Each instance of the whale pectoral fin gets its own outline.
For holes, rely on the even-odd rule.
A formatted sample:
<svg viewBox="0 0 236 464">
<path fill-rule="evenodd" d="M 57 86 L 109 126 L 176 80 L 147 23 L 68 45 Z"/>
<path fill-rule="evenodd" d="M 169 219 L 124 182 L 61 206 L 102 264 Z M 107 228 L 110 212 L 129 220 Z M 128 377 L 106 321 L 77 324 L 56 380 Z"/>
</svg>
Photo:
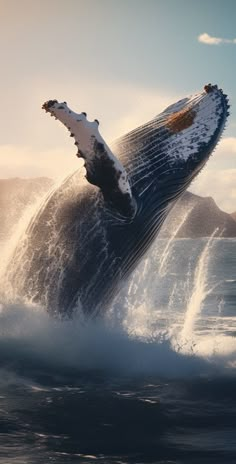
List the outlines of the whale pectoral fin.
<svg viewBox="0 0 236 464">
<path fill-rule="evenodd" d="M 64 124 L 70 132 L 70 136 L 74 137 L 76 145 L 78 149 L 77 156 L 83 158 L 86 171 L 86 179 L 92 184 L 98 186 L 101 190 L 106 201 L 122 215 L 130 217 L 134 216 L 136 209 L 136 205 L 132 195 L 131 187 L 128 178 L 127 172 L 121 163 L 114 155 L 100 134 L 98 128 L 99 123 L 96 119 L 94 122 L 89 122 L 84 112 L 78 114 L 69 109 L 66 102 L 60 103 L 56 100 L 50 100 L 43 104 L 42 108 Z"/>
</svg>

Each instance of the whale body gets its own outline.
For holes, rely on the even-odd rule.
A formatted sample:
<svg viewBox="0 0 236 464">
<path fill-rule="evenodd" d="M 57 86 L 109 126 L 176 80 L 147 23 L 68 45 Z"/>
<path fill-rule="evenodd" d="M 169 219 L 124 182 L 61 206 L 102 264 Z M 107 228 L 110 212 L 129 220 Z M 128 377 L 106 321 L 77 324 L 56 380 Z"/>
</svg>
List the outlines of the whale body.
<svg viewBox="0 0 236 464">
<path fill-rule="evenodd" d="M 84 169 L 75 172 L 50 194 L 30 223 L 24 235 L 16 247 L 8 272 L 8 277 L 15 297 L 19 296 L 44 306 L 50 313 L 70 317 L 79 306 L 86 315 L 93 316 L 103 312 L 116 294 L 125 278 L 129 276 L 156 237 L 164 220 L 173 206 L 205 164 L 220 138 L 228 115 L 229 105 L 227 96 L 216 86 L 209 84 L 200 93 L 182 100 L 169 107 L 158 116 L 119 139 L 109 148 L 98 131 L 98 121 L 89 122 L 85 113 L 74 113 L 65 102 L 59 103 L 55 100 L 50 100 L 43 105 L 44 109 L 65 125 L 74 139 L 78 150 L 77 156 L 84 158 Z"/>
</svg>

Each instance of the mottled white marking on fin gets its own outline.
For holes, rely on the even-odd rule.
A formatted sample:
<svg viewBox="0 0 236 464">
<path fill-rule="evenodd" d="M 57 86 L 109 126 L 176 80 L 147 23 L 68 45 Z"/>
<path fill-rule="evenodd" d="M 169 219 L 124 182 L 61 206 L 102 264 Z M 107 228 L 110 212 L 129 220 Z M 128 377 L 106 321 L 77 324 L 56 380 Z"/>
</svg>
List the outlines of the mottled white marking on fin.
<svg viewBox="0 0 236 464">
<path fill-rule="evenodd" d="M 126 215 L 134 214 L 134 203 L 131 188 L 126 171 L 122 164 L 114 155 L 100 134 L 98 129 L 99 123 L 96 119 L 92 122 L 88 121 L 86 113 L 76 113 L 69 109 L 66 102 L 60 103 L 56 100 L 49 100 L 43 104 L 43 109 L 62 122 L 69 131 L 71 136 L 75 138 L 75 144 L 78 149 L 77 156 L 85 159 L 86 177 L 90 183 L 98 186 L 103 192 L 105 199 L 110 200 L 118 210 Z"/>
</svg>

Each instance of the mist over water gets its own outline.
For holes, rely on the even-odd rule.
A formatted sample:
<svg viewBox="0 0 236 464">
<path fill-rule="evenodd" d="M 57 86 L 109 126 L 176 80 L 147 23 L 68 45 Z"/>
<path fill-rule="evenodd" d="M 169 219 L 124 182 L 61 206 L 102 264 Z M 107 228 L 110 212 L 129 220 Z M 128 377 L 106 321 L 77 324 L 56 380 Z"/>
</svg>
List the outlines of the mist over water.
<svg viewBox="0 0 236 464">
<path fill-rule="evenodd" d="M 235 292 L 235 280 L 224 277 L 231 277 L 229 269 L 226 276 L 218 266 L 218 257 L 223 251 L 229 255 L 235 241 L 214 238 L 215 233 L 209 239 L 195 240 L 158 240 L 154 245 L 145 259 L 138 267 L 115 300 L 105 317 L 92 320 L 84 320 L 81 312 L 72 320 L 58 320 L 51 318 L 43 308 L 21 302 L 13 303 L 2 301 L 0 309 L 0 341 L 2 362 L 6 359 L 17 368 L 17 363 L 22 359 L 23 364 L 29 364 L 35 357 L 37 362 L 54 369 L 100 369 L 116 372 L 143 373 L 155 373 L 169 377 L 184 376 L 190 373 L 213 372 L 218 369 L 222 370 L 232 368 L 236 349 L 234 334 L 236 323 L 234 316 L 223 315 L 230 309 L 224 299 L 228 297 L 225 293 L 230 287 Z"/>
<path fill-rule="evenodd" d="M 157 240 L 120 292 L 104 318 L 86 321 L 79 311 L 73 320 L 58 320 L 51 318 L 45 310 L 28 302 L 12 301 L 12 296 L 1 291 L 0 323 L 0 407 L 2 411 L 0 421 L 0 463 L 40 463 L 47 462 L 66 463 L 98 461 L 104 463 L 146 462 L 165 463 L 234 463 L 236 454 L 235 431 L 236 398 L 235 389 L 236 345 L 235 341 L 236 327 L 235 309 L 236 293 L 236 273 L 235 240 L 215 238 L 214 234 L 210 238 L 198 240 L 182 239 Z M 6 251 L 6 244 L 2 244 L 1 254 L 6 257 L 2 262 L 2 285 L 6 284 L 4 269 L 11 253 L 11 247 Z"/>
</svg>

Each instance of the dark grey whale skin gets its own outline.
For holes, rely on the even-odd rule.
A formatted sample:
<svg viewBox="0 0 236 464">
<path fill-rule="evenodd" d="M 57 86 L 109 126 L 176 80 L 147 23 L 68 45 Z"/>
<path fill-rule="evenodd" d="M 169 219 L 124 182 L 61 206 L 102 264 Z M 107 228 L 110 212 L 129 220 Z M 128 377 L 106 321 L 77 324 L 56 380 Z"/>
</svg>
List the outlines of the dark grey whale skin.
<svg viewBox="0 0 236 464">
<path fill-rule="evenodd" d="M 174 156 L 169 156 L 170 142 L 175 134 L 167 123 L 171 114 L 176 112 L 179 107 L 171 107 L 150 122 L 122 137 L 114 145 L 113 152 L 121 161 L 128 173 L 134 199 L 136 203 L 136 213 L 134 217 L 122 216 L 97 187 L 88 183 L 81 170 L 76 172 L 51 193 L 29 225 L 25 235 L 15 250 L 9 274 L 12 286 L 16 295 L 23 297 L 43 306 L 52 314 L 70 318 L 76 308 L 80 308 L 88 317 L 103 313 L 122 284 L 124 278 L 128 277 L 157 235 L 160 228 L 168 213 L 196 175 L 203 167 L 220 138 L 228 113 L 228 99 L 217 87 L 212 87 L 212 93 L 204 92 L 201 97 L 207 109 L 207 98 L 215 98 L 214 115 L 215 121 L 214 132 L 208 141 L 202 128 L 192 127 L 190 138 L 183 143 L 181 130 L 177 135 Z M 197 152 L 187 157 L 181 156 L 181 152 L 187 143 L 197 143 Z M 188 98 L 180 102 L 180 108 L 187 108 L 190 104 Z M 197 112 L 199 103 L 190 105 Z"/>
</svg>

